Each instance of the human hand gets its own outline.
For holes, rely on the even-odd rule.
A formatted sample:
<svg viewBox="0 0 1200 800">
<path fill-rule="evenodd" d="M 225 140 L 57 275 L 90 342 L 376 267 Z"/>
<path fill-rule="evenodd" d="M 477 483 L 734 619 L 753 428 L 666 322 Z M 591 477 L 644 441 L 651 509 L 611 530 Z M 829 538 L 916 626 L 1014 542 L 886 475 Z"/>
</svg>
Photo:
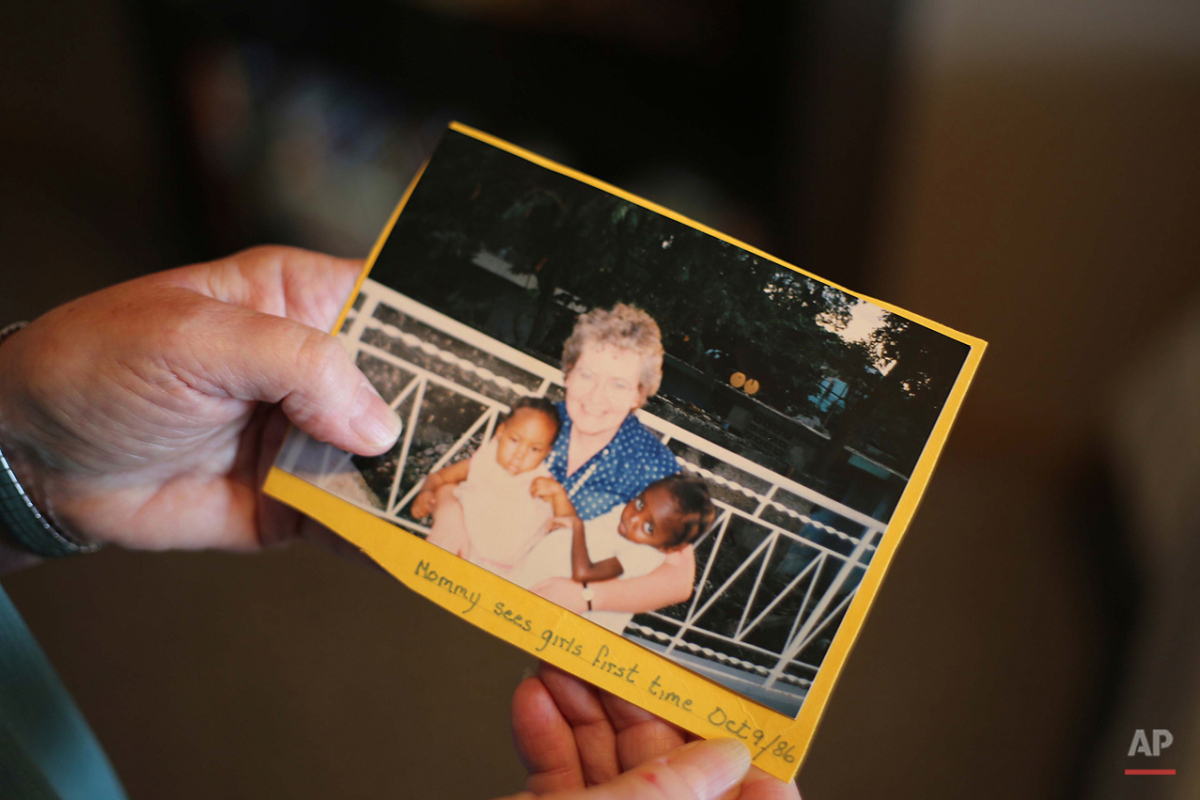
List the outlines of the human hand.
<svg viewBox="0 0 1200 800">
<path fill-rule="evenodd" d="M 515 798 L 546 797 L 564 800 L 656 800 L 672 798 L 743 800 L 800 800 L 796 785 L 779 781 L 751 765 L 747 748 L 727 738 L 704 742 L 640 708 L 543 663 L 538 676 L 526 679 L 516 690 L 512 708 L 514 737 L 518 752 L 529 773 L 526 793 Z"/>
<path fill-rule="evenodd" d="M 286 428 L 286 417 L 315 438 L 366 456 L 385 452 L 396 439 L 400 423 L 329 331 L 361 272 L 361 263 L 289 248 L 265 246 L 216 261 L 151 275 L 86 296 L 47 313 L 0 345 L 0 443 L 33 500 L 68 532 L 85 541 L 151 549 L 216 547 L 243 550 L 301 535 L 328 535 L 322 527 L 260 495 L 260 480 Z"/>
<path fill-rule="evenodd" d="M 575 530 L 577 526 L 582 527 L 583 524 L 579 517 L 574 515 L 561 515 L 552 517 L 544 523 L 540 532 L 543 535 L 558 529 Z"/>
<path fill-rule="evenodd" d="M 584 614 L 588 609 L 582 594 L 582 585 L 568 578 L 553 577 L 545 580 L 533 586 L 532 591 L 536 594 L 568 610 L 578 614 Z"/>
<path fill-rule="evenodd" d="M 565 490 L 560 483 L 552 478 L 544 476 L 540 476 L 531 481 L 530 492 L 533 497 L 552 502 L 554 498 L 560 494 L 565 494 Z"/>
<path fill-rule="evenodd" d="M 436 508 L 436 493 L 430 488 L 423 488 L 413 500 L 410 510 L 411 515 L 415 519 L 422 519 L 432 514 Z M 428 478 L 426 484 L 428 487 Z"/>
</svg>

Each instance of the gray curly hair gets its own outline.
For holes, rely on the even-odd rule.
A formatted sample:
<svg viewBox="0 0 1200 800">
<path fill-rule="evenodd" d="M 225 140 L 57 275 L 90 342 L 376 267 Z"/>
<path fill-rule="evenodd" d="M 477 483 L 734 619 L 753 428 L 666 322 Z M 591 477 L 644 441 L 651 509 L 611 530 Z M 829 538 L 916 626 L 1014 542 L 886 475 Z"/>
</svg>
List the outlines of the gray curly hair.
<svg viewBox="0 0 1200 800">
<path fill-rule="evenodd" d="M 643 401 L 657 392 L 661 384 L 664 352 L 659 325 L 647 312 L 630 305 L 619 302 L 610 309 L 593 309 L 579 316 L 570 337 L 565 341 L 562 360 L 564 373 L 570 373 L 587 345 L 611 346 L 635 352 L 641 356 L 642 366 L 639 382 L 639 388 Z"/>
</svg>

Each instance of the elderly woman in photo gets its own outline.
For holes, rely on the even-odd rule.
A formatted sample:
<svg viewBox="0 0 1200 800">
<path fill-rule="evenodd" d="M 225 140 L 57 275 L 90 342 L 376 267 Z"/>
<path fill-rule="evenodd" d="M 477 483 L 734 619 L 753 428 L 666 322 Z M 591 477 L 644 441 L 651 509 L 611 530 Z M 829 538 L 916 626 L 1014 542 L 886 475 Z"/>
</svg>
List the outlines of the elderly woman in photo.
<svg viewBox="0 0 1200 800">
<path fill-rule="evenodd" d="M 595 309 L 580 316 L 563 349 L 566 400 L 557 404 L 561 427 L 544 464 L 553 478 L 561 484 L 580 519 L 588 521 L 628 504 L 653 482 L 681 471 L 674 454 L 640 423 L 633 412 L 658 390 L 662 377 L 663 350 L 659 326 L 646 312 L 620 303 L 611 309 Z M 645 612 L 683 601 L 691 596 L 695 573 L 694 549 L 688 545 L 668 553 L 663 563 L 647 575 L 583 584 L 564 578 L 549 578 L 531 588 L 540 595 L 573 611 Z M 460 530 L 459 524 L 441 525 L 438 520 L 462 514 L 452 494 L 441 490 L 433 507 L 435 522 L 429 541 L 471 559 L 471 546 L 457 535 L 444 536 L 441 530 Z"/>
<path fill-rule="evenodd" d="M 646 312 L 620 303 L 611 309 L 595 309 L 580 316 L 563 349 L 566 401 L 558 405 L 563 424 L 546 463 L 552 475 L 565 488 L 580 518 L 587 521 L 626 504 L 653 482 L 680 471 L 675 455 L 632 414 L 658 389 L 662 379 L 663 350 L 659 326 Z M 538 594 L 573 611 L 644 612 L 687 600 L 692 592 L 695 570 L 695 552 L 690 545 L 669 553 L 661 566 L 641 577 L 592 583 L 585 587 L 567 578 L 551 578 L 533 588 Z"/>
</svg>

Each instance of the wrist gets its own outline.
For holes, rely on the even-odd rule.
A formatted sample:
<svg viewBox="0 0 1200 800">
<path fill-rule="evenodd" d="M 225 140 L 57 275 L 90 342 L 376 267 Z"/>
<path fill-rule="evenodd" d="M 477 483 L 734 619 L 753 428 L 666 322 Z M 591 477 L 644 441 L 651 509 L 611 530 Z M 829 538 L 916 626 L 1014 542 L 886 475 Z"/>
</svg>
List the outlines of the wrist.
<svg viewBox="0 0 1200 800">
<path fill-rule="evenodd" d="M 21 435 L 23 426 L 18 413 L 20 388 L 19 372 L 20 368 L 14 355 L 18 345 L 16 335 L 24 326 L 23 322 L 7 326 L 0 326 L 0 449 L 4 454 L 11 468 L 28 493 L 41 483 L 36 479 L 25 437 Z"/>
<path fill-rule="evenodd" d="M 21 411 L 23 388 L 20 375 L 22 370 L 16 355 L 20 349 L 21 341 L 17 335 L 24 327 L 26 323 L 16 323 L 8 326 L 0 326 L 0 449 L 16 479 L 30 498 L 42 508 L 45 502 L 44 470 L 37 467 L 36 448 L 32 443 L 28 434 L 30 427 Z"/>
<path fill-rule="evenodd" d="M 37 469 L 35 460 L 19 434 L 19 416 L 15 410 L 19 389 L 14 377 L 15 372 L 12 343 L 4 343 L 25 325 L 21 323 L 0 329 L 0 376 L 5 376 L 0 382 L 0 532 L 7 540 L 21 549 L 39 557 L 53 557 L 91 552 L 99 546 L 86 544 L 57 526 L 51 517 L 43 473 Z"/>
<path fill-rule="evenodd" d="M 14 470 L 19 470 L 18 479 L 32 483 L 30 470 L 25 467 L 24 460 L 17 457 L 18 449 L 13 443 L 14 439 L 11 433 L 11 413 L 6 412 L 5 407 L 10 397 L 9 392 L 4 385 L 6 377 L 11 376 L 12 372 L 11 366 L 3 361 L 6 350 L 12 349 L 0 346 L 0 452 L 11 453 Z M 11 536 L 8 525 L 0 520 L 0 575 L 26 567 L 39 562 L 42 559 L 31 552 Z M 1 346 L 4 338 L 0 338 Z"/>
</svg>

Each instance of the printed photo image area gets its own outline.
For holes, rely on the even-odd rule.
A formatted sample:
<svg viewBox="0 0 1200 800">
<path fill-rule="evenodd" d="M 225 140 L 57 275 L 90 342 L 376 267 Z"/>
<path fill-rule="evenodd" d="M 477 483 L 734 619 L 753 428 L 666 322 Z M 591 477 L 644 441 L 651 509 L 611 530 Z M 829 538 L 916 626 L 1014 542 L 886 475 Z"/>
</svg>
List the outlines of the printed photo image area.
<svg viewBox="0 0 1200 800">
<path fill-rule="evenodd" d="M 596 576 L 620 563 L 620 575 L 588 583 L 602 608 L 587 617 L 767 707 L 795 717 L 825 657 L 967 357 L 968 345 L 618 194 L 457 131 L 449 131 L 407 200 L 340 332 L 364 372 L 405 421 L 405 431 L 393 451 L 376 458 L 355 457 L 293 433 L 277 465 L 419 536 L 460 538 L 463 557 L 550 599 L 584 596 L 573 546 L 581 538 Z M 583 530 L 576 538 L 569 523 L 547 532 L 548 517 L 561 517 L 557 485 Z"/>
</svg>

